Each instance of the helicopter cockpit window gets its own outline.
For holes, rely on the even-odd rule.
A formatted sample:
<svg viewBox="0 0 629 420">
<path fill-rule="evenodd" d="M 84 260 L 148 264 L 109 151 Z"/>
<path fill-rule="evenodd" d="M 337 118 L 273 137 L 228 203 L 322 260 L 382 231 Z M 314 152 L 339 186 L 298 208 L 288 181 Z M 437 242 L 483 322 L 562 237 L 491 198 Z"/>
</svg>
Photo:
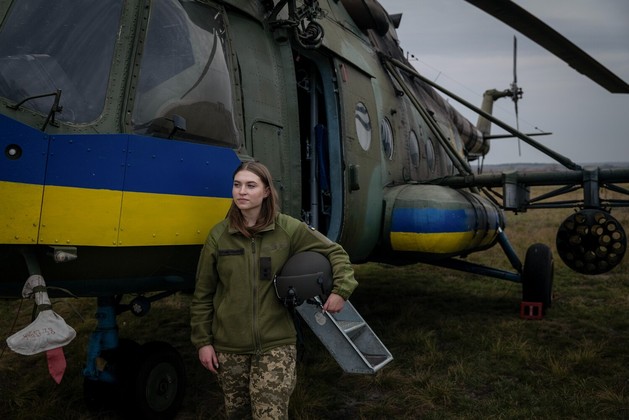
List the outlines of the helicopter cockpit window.
<svg viewBox="0 0 629 420">
<path fill-rule="evenodd" d="M 390 122 L 387 118 L 383 118 L 381 125 L 381 136 L 382 140 L 383 148 L 385 155 L 389 160 L 393 159 L 394 148 L 393 139 L 393 133 Z"/>
<path fill-rule="evenodd" d="M 79 2 L 72 0 L 33 0 L 14 2 L 0 32 L 0 96 L 18 103 L 28 98 L 43 95 L 49 96 L 27 100 L 22 106 L 47 116 L 54 102 L 53 93 L 61 89 L 59 104 L 63 109 L 55 115 L 55 120 L 73 123 L 85 123 L 95 120 L 101 113 L 104 107 L 109 76 L 120 19 L 123 0 L 83 0 Z"/>
<path fill-rule="evenodd" d="M 163 137 L 173 136 L 182 139 L 207 142 L 232 148 L 238 144 L 237 131 L 233 113 L 232 85 L 228 63 L 228 51 L 224 18 L 221 11 L 208 5 L 193 1 L 158 0 L 152 2 L 147 35 L 142 58 L 133 115 L 134 133 Z M 185 130 L 173 130 L 173 116 L 185 123 Z"/>
<path fill-rule="evenodd" d="M 355 122 L 358 139 L 361 146 L 365 151 L 369 149 L 371 141 L 371 133 L 372 129 L 369 114 L 367 108 L 364 103 L 358 102 L 356 106 L 355 113 Z"/>
<path fill-rule="evenodd" d="M 420 162 L 420 154 L 419 141 L 417 136 L 414 131 L 410 131 L 409 140 L 410 156 L 412 168 L 414 173 L 418 173 Z"/>
</svg>

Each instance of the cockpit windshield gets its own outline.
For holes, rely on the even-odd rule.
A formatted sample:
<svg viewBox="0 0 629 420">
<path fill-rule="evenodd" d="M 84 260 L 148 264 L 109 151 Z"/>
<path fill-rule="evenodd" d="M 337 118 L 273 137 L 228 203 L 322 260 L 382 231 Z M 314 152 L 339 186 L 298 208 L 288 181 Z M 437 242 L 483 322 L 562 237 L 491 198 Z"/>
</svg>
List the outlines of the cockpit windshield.
<svg viewBox="0 0 629 420">
<path fill-rule="evenodd" d="M 118 32 L 123 0 L 31 0 L 14 2 L 0 30 L 0 96 L 18 103 L 28 98 L 54 93 L 58 89 L 62 91 L 59 104 L 63 107 L 61 113 L 56 114 L 56 120 L 74 123 L 85 123 L 95 120 L 103 111 L 115 43 Z M 22 106 L 47 115 L 55 99 L 51 96 L 26 101 Z"/>
<path fill-rule="evenodd" d="M 177 138 L 207 142 L 225 146 L 235 146 L 239 143 L 233 112 L 232 87 L 228 62 L 228 49 L 226 43 L 226 30 L 223 15 L 218 9 L 195 1 L 157 0 L 152 2 L 146 38 L 141 57 L 139 80 L 136 90 L 132 121 L 135 133 L 164 137 L 173 136 Z M 174 129 L 174 120 L 185 121 L 185 130 Z"/>
</svg>

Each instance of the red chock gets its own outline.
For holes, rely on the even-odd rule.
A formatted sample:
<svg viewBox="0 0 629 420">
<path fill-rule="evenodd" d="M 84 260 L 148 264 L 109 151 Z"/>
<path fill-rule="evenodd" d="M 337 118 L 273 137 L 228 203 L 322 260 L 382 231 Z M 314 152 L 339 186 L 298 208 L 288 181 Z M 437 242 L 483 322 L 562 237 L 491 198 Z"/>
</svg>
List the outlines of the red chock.
<svg viewBox="0 0 629 420">
<path fill-rule="evenodd" d="M 526 302 L 522 301 L 520 308 L 520 318 L 525 319 L 543 319 L 543 302 Z"/>
</svg>

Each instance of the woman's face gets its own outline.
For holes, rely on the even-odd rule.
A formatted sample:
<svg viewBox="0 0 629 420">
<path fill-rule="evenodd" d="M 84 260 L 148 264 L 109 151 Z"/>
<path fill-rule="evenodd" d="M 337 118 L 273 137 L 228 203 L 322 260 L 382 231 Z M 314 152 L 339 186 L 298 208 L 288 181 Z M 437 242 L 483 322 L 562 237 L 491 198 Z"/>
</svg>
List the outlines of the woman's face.
<svg viewBox="0 0 629 420">
<path fill-rule="evenodd" d="M 269 188 L 265 186 L 259 176 L 247 170 L 241 170 L 234 177 L 232 192 L 233 198 L 236 205 L 241 211 L 249 213 L 259 213 L 263 201 L 270 193 Z"/>
</svg>

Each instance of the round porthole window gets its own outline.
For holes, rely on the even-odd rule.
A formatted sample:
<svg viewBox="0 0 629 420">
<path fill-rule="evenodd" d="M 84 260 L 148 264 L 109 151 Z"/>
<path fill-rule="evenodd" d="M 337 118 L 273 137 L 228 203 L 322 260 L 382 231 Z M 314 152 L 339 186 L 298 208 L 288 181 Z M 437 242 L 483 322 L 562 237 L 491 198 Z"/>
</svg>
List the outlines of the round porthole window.
<svg viewBox="0 0 629 420">
<path fill-rule="evenodd" d="M 355 120 L 356 130 L 359 142 L 361 146 L 365 151 L 369 149 L 371 141 L 371 134 L 372 130 L 371 125 L 369 114 L 367 108 L 364 103 L 358 102 L 356 106 L 355 113 Z"/>
<path fill-rule="evenodd" d="M 434 147 L 432 141 L 432 140 L 429 136 L 426 142 L 426 158 L 428 167 L 430 171 L 434 171 L 435 165 L 435 156 Z"/>
<path fill-rule="evenodd" d="M 409 144 L 411 164 L 414 171 L 416 171 L 419 169 L 420 161 L 420 154 L 419 141 L 417 136 L 414 131 L 411 131 L 409 135 Z"/>
<path fill-rule="evenodd" d="M 392 160 L 394 151 L 393 138 L 393 132 L 389 120 L 386 118 L 382 120 L 381 127 L 381 137 L 385 156 L 390 160 Z"/>
</svg>

